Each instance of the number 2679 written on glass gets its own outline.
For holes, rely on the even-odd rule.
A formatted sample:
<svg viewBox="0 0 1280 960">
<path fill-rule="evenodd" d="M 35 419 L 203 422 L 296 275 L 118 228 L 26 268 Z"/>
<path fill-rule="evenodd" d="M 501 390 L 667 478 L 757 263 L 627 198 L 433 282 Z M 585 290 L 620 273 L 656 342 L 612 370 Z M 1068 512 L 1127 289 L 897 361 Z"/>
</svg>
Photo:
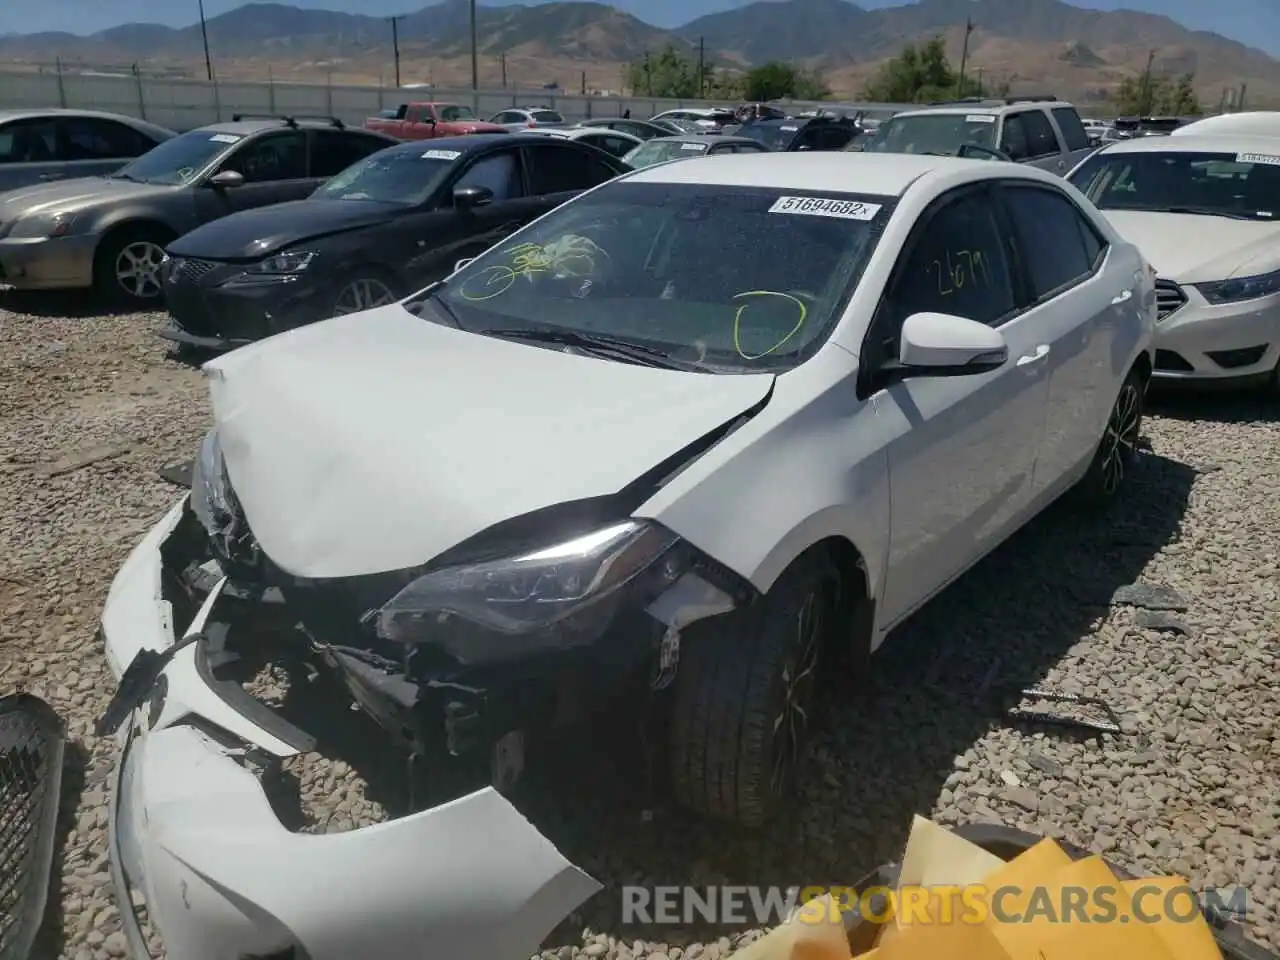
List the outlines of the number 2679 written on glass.
<svg viewBox="0 0 1280 960">
<path fill-rule="evenodd" d="M 948 296 L 966 286 L 985 285 L 990 284 L 990 275 L 986 259 L 982 252 L 966 250 L 954 251 L 948 250 L 942 258 L 931 261 L 927 268 L 930 275 L 936 277 L 939 295 Z"/>
</svg>

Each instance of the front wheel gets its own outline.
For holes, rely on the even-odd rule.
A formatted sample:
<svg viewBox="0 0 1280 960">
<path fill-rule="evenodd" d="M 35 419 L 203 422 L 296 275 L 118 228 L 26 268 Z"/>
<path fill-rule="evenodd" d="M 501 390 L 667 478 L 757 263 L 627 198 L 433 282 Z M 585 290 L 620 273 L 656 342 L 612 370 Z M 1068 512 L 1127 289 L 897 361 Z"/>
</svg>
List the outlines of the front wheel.
<svg viewBox="0 0 1280 960">
<path fill-rule="evenodd" d="M 158 305 L 163 293 L 160 270 L 165 254 L 164 248 L 171 238 L 156 228 L 140 226 L 135 228 L 123 228 L 107 236 L 100 245 L 95 261 L 95 287 L 104 298 L 115 303 L 142 308 Z"/>
<path fill-rule="evenodd" d="M 1119 492 L 1136 464 L 1143 413 L 1146 379 L 1142 372 L 1135 369 L 1125 379 L 1114 403 L 1092 462 L 1079 487 L 1079 495 L 1087 502 L 1100 505 L 1112 500 Z"/>
<path fill-rule="evenodd" d="M 338 287 L 333 306 L 333 316 L 342 316 L 396 303 L 401 298 L 397 295 L 395 283 L 389 278 L 376 273 L 370 273 L 352 277 Z"/>
<path fill-rule="evenodd" d="M 819 658 L 836 609 L 838 579 L 832 567 L 817 558 L 799 561 L 783 575 L 766 596 L 754 604 L 689 629 L 682 639 L 670 728 L 670 765 L 672 788 L 678 801 L 692 810 L 749 827 L 761 827 L 793 788 L 796 770 L 811 729 Z"/>
</svg>

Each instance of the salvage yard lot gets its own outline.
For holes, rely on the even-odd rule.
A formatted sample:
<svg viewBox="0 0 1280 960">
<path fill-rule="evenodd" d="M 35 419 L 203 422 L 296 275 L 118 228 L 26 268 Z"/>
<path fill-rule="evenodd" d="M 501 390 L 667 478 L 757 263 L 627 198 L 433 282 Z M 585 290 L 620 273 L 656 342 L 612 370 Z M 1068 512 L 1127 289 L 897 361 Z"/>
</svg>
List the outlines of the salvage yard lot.
<svg viewBox="0 0 1280 960">
<path fill-rule="evenodd" d="M 618 766 L 617 751 L 566 751 L 512 798 L 568 857 L 611 888 L 625 885 L 846 883 L 900 854 L 912 813 L 930 814 L 943 823 L 998 821 L 1093 847 L 1124 867 L 1188 875 L 1195 886 L 1244 886 L 1250 895 L 1247 927 L 1258 942 L 1280 950 L 1280 428 L 1275 400 L 1185 399 L 1158 408 L 1144 427 L 1150 443 L 1130 489 L 1108 517 L 1086 521 L 1058 507 L 1002 548 L 894 636 L 863 687 L 832 684 L 825 697 L 820 734 L 803 769 L 799 800 L 776 827 L 758 836 L 702 825 L 663 807 L 645 824 L 636 771 Z M 108 890 L 105 831 L 113 742 L 92 737 L 92 725 L 114 687 L 93 631 L 111 578 L 128 551 L 177 495 L 156 469 L 191 455 L 211 419 L 200 375 L 166 358 L 157 315 L 93 316 L 72 301 L 0 301 L 0 694 L 21 686 L 47 699 L 67 721 L 70 736 L 60 845 L 61 897 L 54 896 L 40 957 L 92 958 L 124 955 L 119 920 Z M 717 957 L 755 931 L 620 927 L 621 897 L 608 888 L 553 934 L 547 956 Z M 1032 685 L 1105 698 L 1122 718 L 1125 734 L 1096 738 L 1017 727 L 1002 718 L 1000 699 L 979 691 Z M 311 756 L 297 766 L 307 830 L 350 829 L 378 818 L 383 804 L 352 766 Z M 1187 610 L 1160 614 L 1111 601 L 1116 588 L 1140 582 L 1176 590 Z M 320 724 L 361 722 L 340 704 Z"/>
</svg>

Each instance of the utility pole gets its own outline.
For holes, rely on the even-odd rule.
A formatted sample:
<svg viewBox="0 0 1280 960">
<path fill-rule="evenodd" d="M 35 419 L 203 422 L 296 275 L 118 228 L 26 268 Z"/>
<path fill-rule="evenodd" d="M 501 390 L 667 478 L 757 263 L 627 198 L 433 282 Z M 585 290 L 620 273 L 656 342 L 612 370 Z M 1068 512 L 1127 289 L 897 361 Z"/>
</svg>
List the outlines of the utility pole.
<svg viewBox="0 0 1280 960">
<path fill-rule="evenodd" d="M 1247 90 L 1247 83 L 1241 83 L 1240 92 L 1237 107 L 1237 112 L 1243 111 L 1245 106 L 1245 98 Z"/>
<path fill-rule="evenodd" d="M 698 42 L 698 95 L 699 99 L 705 99 L 705 81 L 706 77 L 705 62 L 705 47 L 704 38 L 700 36 Z"/>
<path fill-rule="evenodd" d="M 479 87 L 478 78 L 477 20 L 477 11 L 476 0 L 470 0 L 469 6 L 470 24 L 471 63 L 472 85 L 473 91 L 478 91 Z"/>
<path fill-rule="evenodd" d="M 198 0 L 202 37 L 208 79 L 211 83 L 214 78 L 212 67 L 207 30 L 207 25 L 203 2 L 203 0 Z"/>
<path fill-rule="evenodd" d="M 504 90 L 508 86 L 507 77 L 507 69 L 506 52 L 504 51 L 499 54 L 501 74 L 501 83 Z"/>
<path fill-rule="evenodd" d="M 1140 108 L 1140 115 L 1149 117 L 1152 107 L 1152 68 L 1156 53 L 1156 49 L 1150 49 L 1144 70 L 1141 89 Z"/>
<path fill-rule="evenodd" d="M 398 22 L 405 18 L 405 15 L 396 15 L 385 18 L 390 22 L 392 30 L 394 64 L 395 72 L 395 85 L 398 90 L 401 86 L 401 69 L 400 50 L 398 40 Z"/>
<path fill-rule="evenodd" d="M 646 91 L 648 96 L 652 98 L 653 92 L 651 62 L 649 53 L 646 49 L 644 61 L 644 69 L 646 80 Z"/>
<path fill-rule="evenodd" d="M 965 96 L 964 89 L 965 73 L 967 62 L 970 36 L 974 29 L 971 18 L 967 18 L 966 20 L 962 51 L 958 77 L 957 92 L 957 96 L 961 98 Z"/>
</svg>

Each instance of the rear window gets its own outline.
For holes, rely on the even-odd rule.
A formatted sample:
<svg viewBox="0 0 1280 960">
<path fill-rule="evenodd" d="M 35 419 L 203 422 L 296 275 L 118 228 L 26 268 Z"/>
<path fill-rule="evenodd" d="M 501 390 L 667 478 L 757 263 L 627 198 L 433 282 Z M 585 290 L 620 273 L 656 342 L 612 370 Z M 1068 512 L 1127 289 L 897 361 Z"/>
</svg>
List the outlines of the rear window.
<svg viewBox="0 0 1280 960">
<path fill-rule="evenodd" d="M 796 136 L 803 123 L 748 123 L 743 125 L 736 131 L 736 135 L 750 138 L 774 150 L 780 151 L 785 150 Z"/>
<path fill-rule="evenodd" d="M 1280 140 L 1274 154 L 1196 152 L 1102 153 L 1093 156 L 1072 173 L 1069 180 L 1102 210 L 1132 210 L 1199 214 L 1237 219 L 1271 220 L 1280 215 Z"/>
<path fill-rule="evenodd" d="M 538 122 L 551 123 L 560 123 L 564 122 L 563 116 L 557 112 L 549 110 L 536 110 L 531 113 L 533 119 Z"/>
<path fill-rule="evenodd" d="M 636 148 L 624 158 L 632 167 L 640 167 L 677 159 L 699 156 L 707 152 L 709 144 L 705 142 L 678 140 L 650 140 Z"/>
</svg>

